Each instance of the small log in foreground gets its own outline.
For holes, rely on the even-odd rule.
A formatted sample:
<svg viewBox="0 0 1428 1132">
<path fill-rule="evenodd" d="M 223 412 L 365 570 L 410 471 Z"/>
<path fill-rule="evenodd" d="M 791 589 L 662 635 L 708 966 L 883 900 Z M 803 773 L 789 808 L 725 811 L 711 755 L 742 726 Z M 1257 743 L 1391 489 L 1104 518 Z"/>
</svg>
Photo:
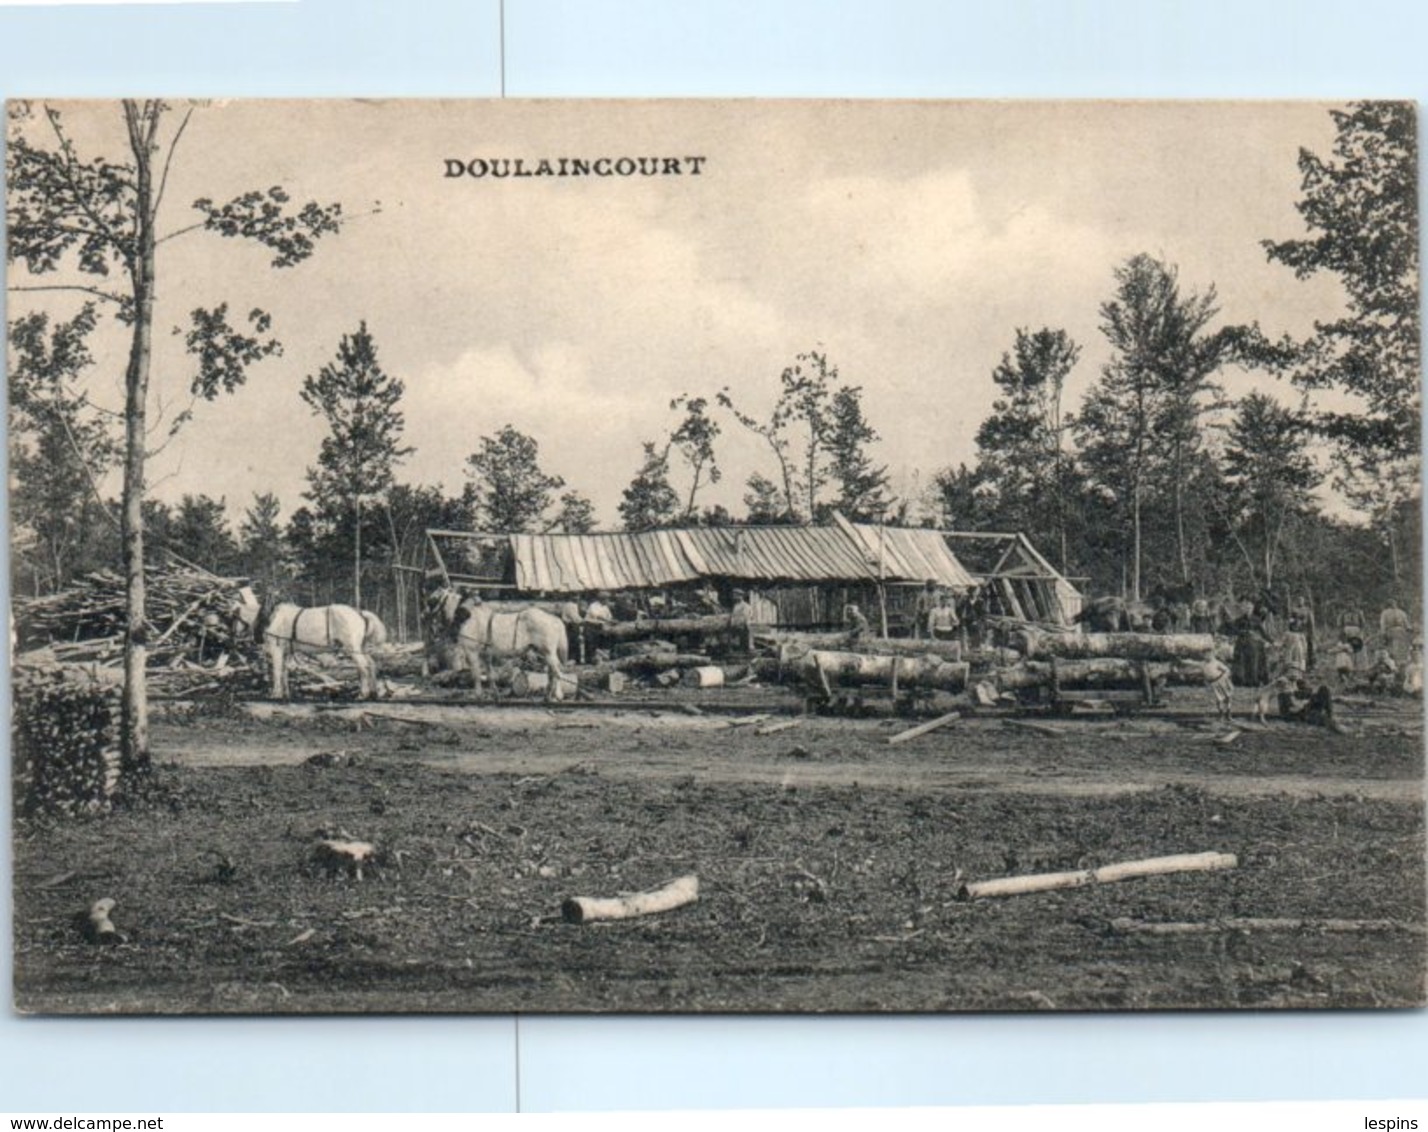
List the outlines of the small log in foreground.
<svg viewBox="0 0 1428 1132">
<path fill-rule="evenodd" d="M 360 882 L 363 876 L 363 867 L 375 863 L 376 849 L 372 843 L 345 840 L 325 839 L 319 841 L 314 848 L 313 855 L 316 862 L 330 872 L 344 871 Z"/>
<path fill-rule="evenodd" d="M 964 901 L 991 896 L 1006 896 L 1078 887 L 1100 883 L 1108 883 L 1141 877 L 1191 871 L 1206 871 L 1236 868 L 1238 863 L 1236 855 L 1211 851 L 1195 854 L 1184 854 L 1119 863 L 1095 869 L 1002 878 L 965 885 L 958 889 L 957 899 Z"/>
<path fill-rule="evenodd" d="M 115 927 L 110 918 L 110 914 L 116 905 L 116 900 L 106 897 L 95 901 L 91 906 L 87 914 L 85 924 L 85 935 L 91 942 L 109 944 L 119 942 L 120 938 Z"/>
<path fill-rule="evenodd" d="M 562 917 L 566 922 L 578 924 L 602 920 L 626 919 L 668 911 L 696 901 L 698 897 L 698 877 L 690 874 L 679 878 L 658 889 L 610 898 L 586 897 L 569 897 L 562 904 Z"/>
</svg>

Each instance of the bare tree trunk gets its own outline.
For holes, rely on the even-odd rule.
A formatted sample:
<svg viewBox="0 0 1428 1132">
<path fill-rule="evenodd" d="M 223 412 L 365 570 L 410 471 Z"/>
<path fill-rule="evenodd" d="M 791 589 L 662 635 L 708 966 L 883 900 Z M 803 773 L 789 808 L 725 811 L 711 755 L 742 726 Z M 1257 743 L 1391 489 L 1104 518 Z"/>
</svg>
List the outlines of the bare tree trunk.
<svg viewBox="0 0 1428 1132">
<path fill-rule="evenodd" d="M 1138 474 L 1133 487 L 1133 550 L 1131 579 L 1132 599 L 1138 602 L 1141 597 L 1141 486 Z"/>
<path fill-rule="evenodd" d="M 136 242 L 131 263 L 135 316 L 126 375 L 126 426 L 121 533 L 123 567 L 126 583 L 126 604 L 123 693 L 121 711 L 121 753 L 126 770 L 139 769 L 147 763 L 149 742 L 146 676 L 146 603 L 142 504 L 145 492 L 146 404 L 150 370 L 154 294 L 155 240 L 153 227 L 151 154 L 156 112 L 146 124 L 135 102 L 124 103 L 131 147 L 136 161 Z"/>
<path fill-rule="evenodd" d="M 354 608 L 362 610 L 361 569 L 361 501 L 359 497 L 354 499 Z"/>
<path fill-rule="evenodd" d="M 1176 446 L 1174 499 L 1178 552 L 1181 569 L 1181 581 L 1188 584 L 1191 580 L 1186 541 L 1184 517 L 1184 480 L 1182 446 L 1178 441 Z"/>
<path fill-rule="evenodd" d="M 402 641 L 407 640 L 406 623 L 406 596 L 407 584 L 404 571 L 396 567 L 405 565 L 402 544 L 397 532 L 389 498 L 384 505 L 392 544 L 391 559 L 394 565 L 393 578 L 395 593 L 397 638 Z"/>
</svg>

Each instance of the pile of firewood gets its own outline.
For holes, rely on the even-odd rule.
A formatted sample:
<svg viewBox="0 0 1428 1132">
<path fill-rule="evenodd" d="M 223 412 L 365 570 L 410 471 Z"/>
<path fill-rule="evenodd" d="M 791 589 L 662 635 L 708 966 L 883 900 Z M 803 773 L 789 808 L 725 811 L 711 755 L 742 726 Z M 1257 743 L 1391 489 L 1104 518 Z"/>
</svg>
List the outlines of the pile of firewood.
<svg viewBox="0 0 1428 1132">
<path fill-rule="evenodd" d="M 113 571 L 96 571 L 53 595 L 15 601 L 16 631 L 21 649 L 48 648 L 57 663 L 116 662 L 121 658 L 125 617 L 125 588 L 123 578 Z M 227 617 L 243 580 L 221 578 L 201 570 L 170 566 L 149 568 L 146 574 L 146 606 L 150 663 L 168 664 L 183 656 L 196 661 L 212 660 L 234 647 Z"/>
<path fill-rule="evenodd" d="M 119 689 L 115 683 L 83 678 L 72 670 L 15 669 L 13 732 L 14 801 L 19 812 L 73 815 L 100 813 L 108 809 L 121 783 L 121 761 L 119 743 Z"/>
</svg>

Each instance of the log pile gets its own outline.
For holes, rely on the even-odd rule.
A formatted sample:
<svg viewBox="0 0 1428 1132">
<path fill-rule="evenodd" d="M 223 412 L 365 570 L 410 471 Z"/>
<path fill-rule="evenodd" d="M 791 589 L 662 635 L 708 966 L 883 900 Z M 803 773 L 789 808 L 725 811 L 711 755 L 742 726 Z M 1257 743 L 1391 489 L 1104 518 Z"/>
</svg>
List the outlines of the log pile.
<svg viewBox="0 0 1428 1132">
<path fill-rule="evenodd" d="M 122 783 L 119 738 L 120 703 L 118 686 L 63 670 L 38 671 L 16 669 L 15 674 L 13 731 L 14 751 L 14 803 L 23 814 L 43 813 L 69 816 L 107 812 Z"/>
<path fill-rule="evenodd" d="M 896 693 L 935 690 L 957 694 L 971 687 L 985 691 L 980 703 L 989 704 L 999 693 L 1113 691 L 1139 691 L 1153 702 L 1157 690 L 1170 686 L 1196 687 L 1208 684 L 1206 665 L 1217 654 L 1220 644 L 1210 635 L 1129 633 L 1097 634 L 1045 631 L 1020 623 L 1006 638 L 1010 647 L 985 647 L 964 651 L 958 643 L 851 637 L 847 634 L 760 632 L 757 641 L 778 655 L 756 658 L 752 671 L 766 680 L 798 683 L 831 697 L 835 688 L 878 684 Z"/>
<path fill-rule="evenodd" d="M 125 615 L 125 580 L 117 572 L 102 570 L 90 574 L 55 594 L 15 601 L 16 631 L 21 649 L 48 647 L 58 663 L 116 662 L 121 658 Z M 146 573 L 146 607 L 150 664 L 169 664 L 179 657 L 199 658 L 208 651 L 215 654 L 233 648 L 227 616 L 243 581 L 218 577 L 197 569 L 169 566 L 149 568 Z"/>
</svg>

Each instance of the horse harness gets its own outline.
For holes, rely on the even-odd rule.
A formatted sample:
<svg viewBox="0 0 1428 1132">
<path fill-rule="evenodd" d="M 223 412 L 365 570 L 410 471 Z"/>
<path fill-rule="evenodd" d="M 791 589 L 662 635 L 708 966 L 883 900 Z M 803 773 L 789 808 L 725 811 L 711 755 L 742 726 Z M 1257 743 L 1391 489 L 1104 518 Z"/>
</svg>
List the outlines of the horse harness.
<svg viewBox="0 0 1428 1132">
<path fill-rule="evenodd" d="M 280 641 L 290 647 L 299 645 L 298 632 L 301 619 L 304 614 L 317 611 L 311 608 L 299 607 L 294 615 L 291 629 L 285 641 L 282 635 L 264 630 L 264 636 L 269 639 Z M 332 647 L 333 639 L 331 620 L 331 605 L 325 608 L 325 621 L 326 639 L 323 647 Z"/>
</svg>

